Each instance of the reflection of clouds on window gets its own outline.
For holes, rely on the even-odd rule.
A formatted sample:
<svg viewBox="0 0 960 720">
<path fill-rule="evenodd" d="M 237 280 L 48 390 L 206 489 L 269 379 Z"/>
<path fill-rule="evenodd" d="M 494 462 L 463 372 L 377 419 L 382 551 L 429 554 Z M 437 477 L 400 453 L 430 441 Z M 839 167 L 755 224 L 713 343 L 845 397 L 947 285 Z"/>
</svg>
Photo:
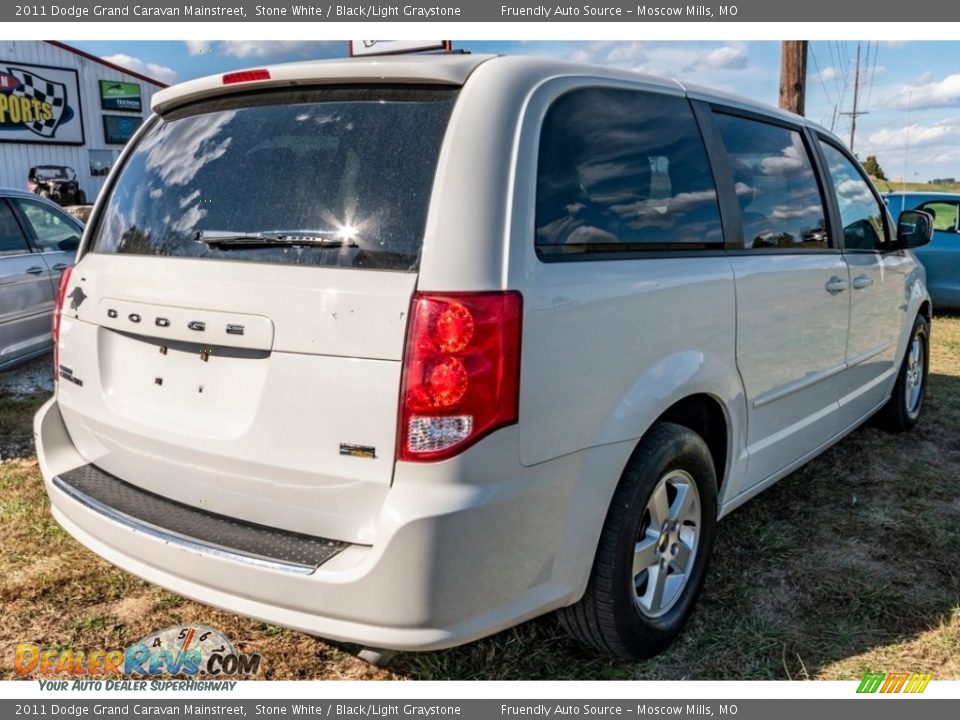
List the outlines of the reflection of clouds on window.
<svg viewBox="0 0 960 720">
<path fill-rule="evenodd" d="M 659 198 L 650 198 L 623 205 L 612 205 L 610 209 L 626 220 L 636 216 L 641 216 L 645 219 L 651 219 L 655 220 L 657 216 L 666 216 L 676 213 L 684 213 L 698 208 L 705 203 L 716 203 L 716 192 L 712 190 L 701 190 L 703 191 L 681 192 L 674 196 Z"/>
<path fill-rule="evenodd" d="M 764 157 L 760 164 L 761 172 L 767 176 L 779 176 L 800 173 L 811 173 L 811 167 L 806 156 L 806 152 L 799 134 L 792 133 L 791 144 L 780 151 L 781 155 Z"/>
<path fill-rule="evenodd" d="M 570 233 L 565 242 L 578 245 L 587 244 L 593 244 L 614 243 L 618 242 L 617 236 L 601 228 L 590 226 L 581 226 L 576 228 Z"/>
<path fill-rule="evenodd" d="M 809 206 L 799 208 L 792 206 L 775 206 L 772 210 L 770 214 L 771 219 L 776 220 L 802 219 L 809 218 L 822 218 L 823 214 L 821 205 L 807 205 Z"/>
<path fill-rule="evenodd" d="M 115 252 L 123 233 L 131 224 L 127 217 L 121 212 L 117 204 L 111 203 L 106 205 L 105 211 L 101 221 L 101 240 L 99 249 L 104 252 Z"/>
<path fill-rule="evenodd" d="M 179 200 L 179 206 L 181 209 L 186 207 L 189 205 L 200 196 L 201 192 L 199 189 L 196 189 L 187 196 Z"/>
<path fill-rule="evenodd" d="M 146 137 L 137 150 L 147 154 L 146 168 L 157 172 L 163 182 L 169 185 L 184 185 L 190 182 L 205 165 L 221 157 L 230 145 L 232 138 L 227 137 L 216 143 L 212 142 L 235 117 L 236 112 L 232 111 L 191 118 L 191 122 L 169 123 Z"/>
<path fill-rule="evenodd" d="M 206 215 L 206 210 L 197 205 L 193 205 L 183 213 L 179 219 L 170 226 L 173 231 L 180 232 L 190 232 Z"/>
<path fill-rule="evenodd" d="M 848 178 L 840 182 L 836 189 L 839 200 L 851 203 L 870 203 L 874 202 L 873 196 L 865 182 Z"/>
<path fill-rule="evenodd" d="M 883 218 L 885 212 L 879 201 L 871 191 L 868 183 L 855 164 L 840 151 L 829 143 L 821 142 L 831 173 L 844 231 L 844 242 L 846 247 L 850 249 L 875 250 L 881 248 L 887 241 Z"/>
<path fill-rule="evenodd" d="M 715 117 L 731 162 L 734 184 L 740 207 L 743 232 L 743 247 L 748 248 L 784 247 L 810 249 L 828 247 L 829 243 L 820 191 L 809 155 L 800 132 L 790 128 L 737 116 L 718 113 Z"/>
<path fill-rule="evenodd" d="M 149 191 L 149 197 L 152 199 L 159 199 L 163 194 L 163 189 L 156 187 L 151 187 Z"/>
</svg>

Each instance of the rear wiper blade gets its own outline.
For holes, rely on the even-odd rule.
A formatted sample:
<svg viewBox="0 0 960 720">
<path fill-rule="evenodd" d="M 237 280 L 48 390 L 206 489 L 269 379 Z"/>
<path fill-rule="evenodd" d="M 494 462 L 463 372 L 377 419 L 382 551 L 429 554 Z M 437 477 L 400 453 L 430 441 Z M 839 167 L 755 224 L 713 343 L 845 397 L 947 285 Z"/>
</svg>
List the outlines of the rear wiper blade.
<svg viewBox="0 0 960 720">
<path fill-rule="evenodd" d="M 356 242 L 328 235 L 320 231 L 307 231 L 303 230 L 246 232 L 223 230 L 197 230 L 194 236 L 195 240 L 211 246 L 222 247 L 254 247 L 289 246 L 341 247 L 345 245 L 349 247 L 358 247 Z"/>
</svg>

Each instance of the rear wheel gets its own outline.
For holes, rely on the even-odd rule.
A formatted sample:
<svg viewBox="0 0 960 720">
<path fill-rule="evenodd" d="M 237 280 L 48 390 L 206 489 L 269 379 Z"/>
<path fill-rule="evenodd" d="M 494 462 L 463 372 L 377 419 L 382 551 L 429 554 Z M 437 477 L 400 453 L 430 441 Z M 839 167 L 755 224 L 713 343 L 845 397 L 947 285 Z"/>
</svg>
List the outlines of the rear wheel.
<svg viewBox="0 0 960 720">
<path fill-rule="evenodd" d="M 594 565 L 585 595 L 578 603 L 559 612 L 562 624 L 575 638 L 593 647 L 626 658 L 647 658 L 665 649 L 682 630 L 702 586 L 714 539 L 716 523 L 716 475 L 710 453 L 702 438 L 687 428 L 669 423 L 657 423 L 640 442 L 618 485 L 602 531 Z"/>
<path fill-rule="evenodd" d="M 922 413 L 929 363 L 929 321 L 921 314 L 915 320 L 904 358 L 890 399 L 877 415 L 878 424 L 887 430 L 898 432 L 910 430 L 916 425 Z"/>
</svg>

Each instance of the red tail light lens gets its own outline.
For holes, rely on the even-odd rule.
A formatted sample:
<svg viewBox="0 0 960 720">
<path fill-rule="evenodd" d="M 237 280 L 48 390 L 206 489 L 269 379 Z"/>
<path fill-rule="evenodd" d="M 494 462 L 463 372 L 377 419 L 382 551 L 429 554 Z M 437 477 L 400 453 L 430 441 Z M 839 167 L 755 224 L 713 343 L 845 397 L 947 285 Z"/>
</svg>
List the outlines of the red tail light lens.
<svg viewBox="0 0 960 720">
<path fill-rule="evenodd" d="M 401 460 L 422 461 L 443 459 L 456 454 L 494 430 L 517 421 L 522 301 L 518 291 L 476 293 L 417 293 L 413 298 L 405 348 L 401 394 L 397 457 Z"/>
<path fill-rule="evenodd" d="M 226 85 L 244 82 L 259 81 L 272 79 L 267 69 L 256 69 L 254 70 L 249 70 L 227 73 L 222 76 L 222 84 Z"/>
<path fill-rule="evenodd" d="M 65 269 L 61 274 L 60 281 L 55 300 L 55 307 L 52 322 L 53 358 L 53 363 L 54 381 L 57 382 L 59 377 L 59 343 L 62 309 L 73 268 L 72 266 Z"/>
</svg>

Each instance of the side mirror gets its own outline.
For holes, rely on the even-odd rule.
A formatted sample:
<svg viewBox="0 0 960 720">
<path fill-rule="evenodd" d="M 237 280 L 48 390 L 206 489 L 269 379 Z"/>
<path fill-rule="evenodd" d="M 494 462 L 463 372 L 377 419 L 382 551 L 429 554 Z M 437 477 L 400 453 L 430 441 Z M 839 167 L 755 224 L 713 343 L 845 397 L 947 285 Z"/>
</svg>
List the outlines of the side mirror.
<svg viewBox="0 0 960 720">
<path fill-rule="evenodd" d="M 899 216 L 897 226 L 897 245 L 902 248 L 912 248 L 924 246 L 931 241 L 933 234 L 933 217 L 925 211 L 913 210 L 902 211 Z"/>
</svg>

